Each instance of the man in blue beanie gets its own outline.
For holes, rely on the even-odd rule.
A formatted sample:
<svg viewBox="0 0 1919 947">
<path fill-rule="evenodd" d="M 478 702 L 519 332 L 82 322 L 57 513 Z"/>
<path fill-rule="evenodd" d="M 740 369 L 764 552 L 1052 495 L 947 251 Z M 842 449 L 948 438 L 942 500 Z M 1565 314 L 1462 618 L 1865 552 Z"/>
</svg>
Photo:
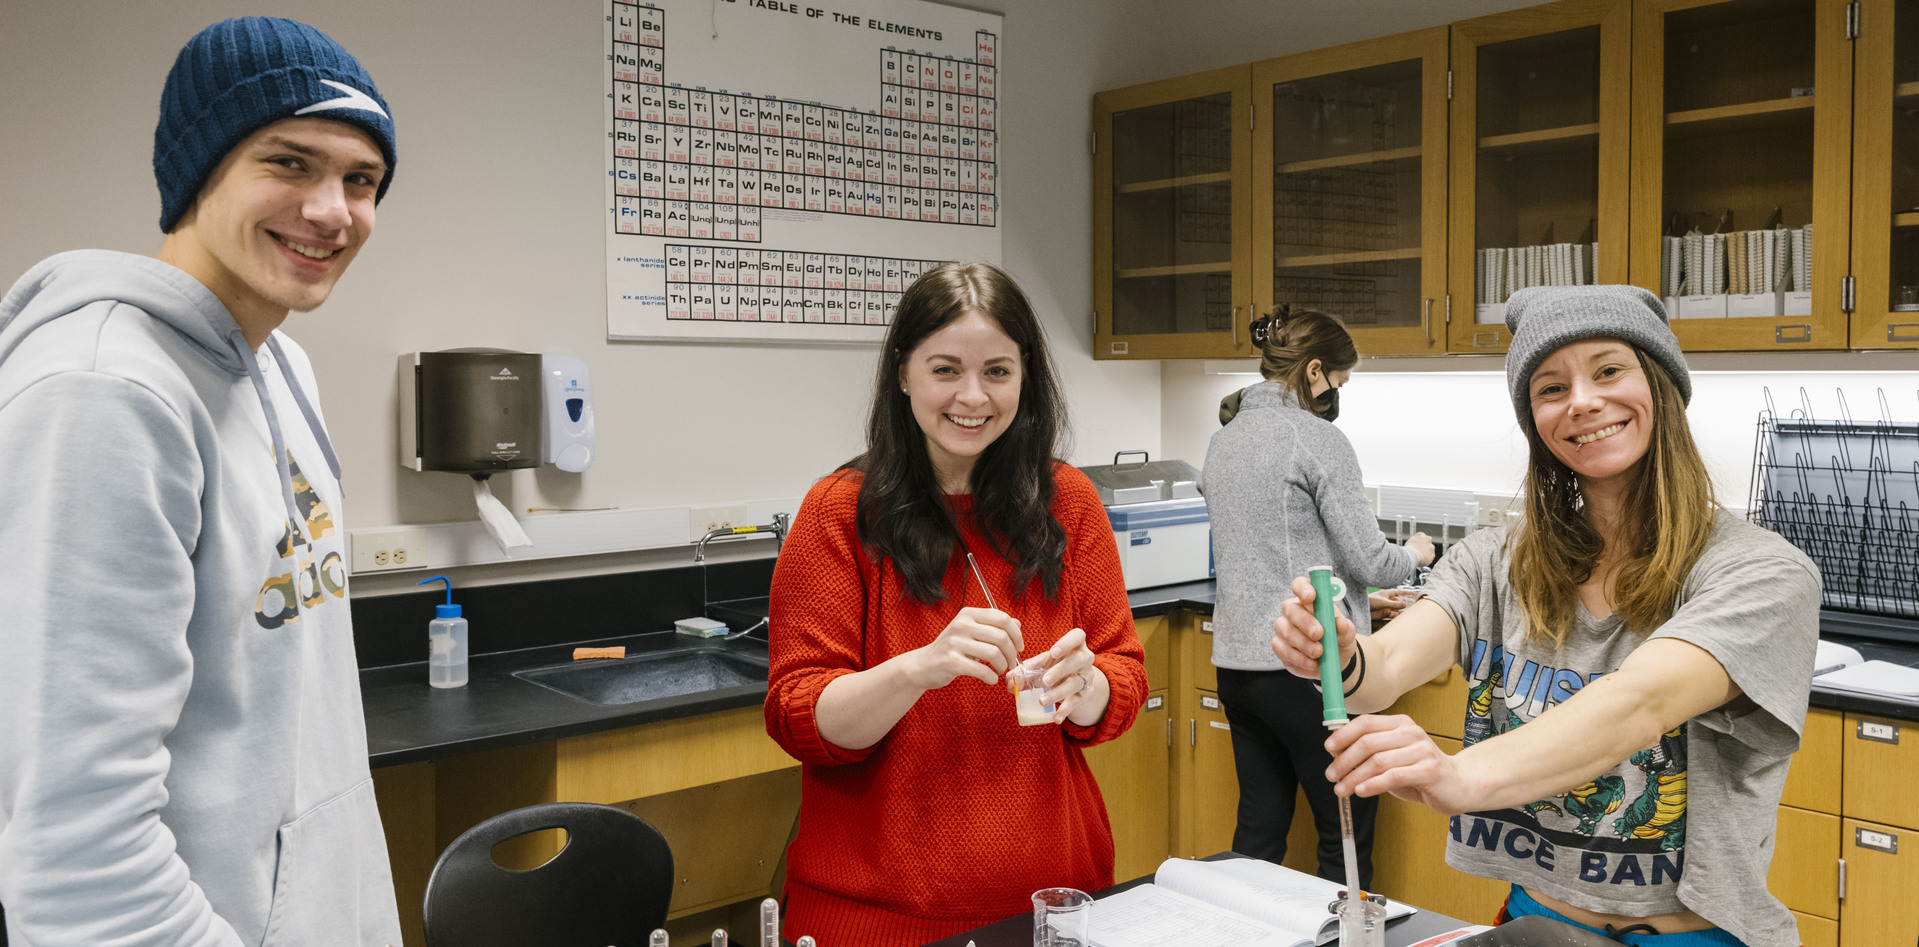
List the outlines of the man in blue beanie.
<svg viewBox="0 0 1919 947">
<path fill-rule="evenodd" d="M 372 789 L 346 589 L 339 466 L 319 413 L 312 367 L 298 345 L 277 330 L 290 313 L 319 307 L 367 240 L 396 163 L 392 116 L 366 69 L 317 29 L 285 19 L 247 17 L 211 25 L 184 46 L 165 82 L 153 154 L 165 239 L 156 258 L 101 251 L 65 252 L 36 265 L 0 301 L 0 498 L 0 573 L 7 587 L 0 622 L 0 902 L 14 947 L 72 944 L 398 944 L 400 934 L 384 839 Z"/>
</svg>

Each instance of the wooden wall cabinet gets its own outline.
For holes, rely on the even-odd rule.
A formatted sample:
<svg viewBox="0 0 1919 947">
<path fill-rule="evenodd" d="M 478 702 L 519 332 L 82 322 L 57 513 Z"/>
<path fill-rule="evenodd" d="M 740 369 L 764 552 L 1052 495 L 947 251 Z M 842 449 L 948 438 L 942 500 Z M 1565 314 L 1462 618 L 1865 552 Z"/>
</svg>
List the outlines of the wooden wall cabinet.
<svg viewBox="0 0 1919 947">
<path fill-rule="evenodd" d="M 1504 352 L 1503 299 L 1519 285 L 1629 281 L 1668 298 L 1674 331 L 1686 351 L 1782 351 L 1919 347 L 1919 0 L 1562 0 L 1520 10 L 1101 94 L 1095 97 L 1095 357 L 1252 357 L 1247 321 L 1281 302 L 1326 310 L 1345 319 L 1363 356 Z M 1738 266 L 1680 278 L 1668 240 L 1695 233 L 1725 237 Z M 1222 144 L 1212 159 L 1190 155 L 1188 125 L 1215 121 L 1206 134 Z M 1800 261 L 1778 252 L 1782 227 Z"/>
<path fill-rule="evenodd" d="M 1853 168 L 1852 272 L 1856 282 L 1850 341 L 1853 348 L 1919 348 L 1919 4 L 1908 0 L 1863 0 L 1860 10 L 1862 28 L 1854 46 L 1855 68 L 1854 147 L 1859 158 Z"/>
<path fill-rule="evenodd" d="M 1849 264 L 1853 54 L 1847 34 L 1847 0 L 1635 0 L 1634 41 L 1632 190 L 1643 210 L 1632 217 L 1631 281 L 1658 294 L 1680 298 L 1671 327 L 1687 351 L 1836 349 L 1848 346 L 1848 319 L 1840 295 Z M 1705 234 L 1749 232 L 1812 226 L 1809 280 L 1807 314 L 1730 317 L 1707 304 L 1716 297 L 1740 306 L 1740 287 L 1699 284 L 1675 287 L 1664 273 L 1666 240 L 1695 230 Z M 1750 259 L 1733 252 L 1733 264 L 1744 268 Z"/>
<path fill-rule="evenodd" d="M 1627 239 L 1630 162 L 1631 0 L 1567 0 L 1454 23 L 1451 29 L 1452 95 L 1448 349 L 1455 352 L 1504 353 L 1511 337 L 1503 322 L 1505 299 L 1520 286 L 1625 282 L 1628 270 Z"/>
<path fill-rule="evenodd" d="M 1250 140 L 1246 119 L 1250 90 L 1248 68 L 1240 66 L 1096 94 L 1094 101 L 1094 353 L 1097 358 L 1230 357 L 1255 355 L 1247 335 L 1245 314 L 1250 306 L 1248 218 L 1251 183 Z"/>
<path fill-rule="evenodd" d="M 1446 172 L 1447 28 L 1439 27 L 1264 61 L 1253 64 L 1253 311 L 1264 313 L 1282 302 L 1335 314 L 1344 321 L 1363 355 L 1441 354 L 1446 351 Z"/>
</svg>

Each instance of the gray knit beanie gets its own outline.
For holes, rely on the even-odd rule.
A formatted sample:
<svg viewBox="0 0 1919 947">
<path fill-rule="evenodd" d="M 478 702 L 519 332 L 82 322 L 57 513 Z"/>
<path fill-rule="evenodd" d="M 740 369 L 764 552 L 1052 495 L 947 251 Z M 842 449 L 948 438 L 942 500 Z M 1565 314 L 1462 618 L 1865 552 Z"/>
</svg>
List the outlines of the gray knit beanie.
<svg viewBox="0 0 1919 947">
<path fill-rule="evenodd" d="M 1529 287 L 1513 293 L 1508 301 L 1505 322 L 1513 336 L 1506 360 L 1507 381 L 1514 406 L 1521 423 L 1532 414 L 1528 392 L 1531 375 L 1553 352 L 1571 343 L 1593 338 L 1617 338 L 1629 343 L 1666 369 L 1685 403 L 1689 403 L 1691 390 L 1689 370 L 1660 300 L 1642 287 L 1627 285 Z"/>
</svg>

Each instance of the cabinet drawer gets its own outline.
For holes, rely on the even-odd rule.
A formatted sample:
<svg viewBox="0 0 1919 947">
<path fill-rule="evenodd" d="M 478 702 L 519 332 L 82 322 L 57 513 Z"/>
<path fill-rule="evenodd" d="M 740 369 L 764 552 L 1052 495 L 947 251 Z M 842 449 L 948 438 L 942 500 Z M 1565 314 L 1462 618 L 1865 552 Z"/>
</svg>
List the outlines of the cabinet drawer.
<svg viewBox="0 0 1919 947">
<path fill-rule="evenodd" d="M 1808 711 L 1803 730 L 1801 746 L 1793 757 L 1781 801 L 1784 805 L 1821 812 L 1836 814 L 1840 812 L 1840 791 L 1845 725 L 1845 715 L 1838 711 L 1813 709 Z"/>
<path fill-rule="evenodd" d="M 1843 738 L 1844 792 L 1841 811 L 1846 817 L 1919 830 L 1919 794 L 1912 790 L 1919 781 L 1919 726 L 1910 722 L 1849 713 L 1845 715 Z"/>
<path fill-rule="evenodd" d="M 1840 947 L 1839 926 L 1837 921 L 1805 914 L 1795 911 L 1794 914 L 1802 947 Z"/>
<path fill-rule="evenodd" d="M 1841 944 L 1845 947 L 1889 947 L 1919 942 L 1919 887 L 1919 833 L 1891 826 L 1870 824 L 1847 818 L 1842 821 L 1841 854 L 1847 865 L 1847 888 L 1840 919 Z"/>
<path fill-rule="evenodd" d="M 1774 895 L 1796 912 L 1837 920 L 1839 911 L 1838 862 L 1840 855 L 1840 819 L 1834 815 L 1781 805 L 1778 812 L 1775 848 L 1767 885 Z"/>
</svg>

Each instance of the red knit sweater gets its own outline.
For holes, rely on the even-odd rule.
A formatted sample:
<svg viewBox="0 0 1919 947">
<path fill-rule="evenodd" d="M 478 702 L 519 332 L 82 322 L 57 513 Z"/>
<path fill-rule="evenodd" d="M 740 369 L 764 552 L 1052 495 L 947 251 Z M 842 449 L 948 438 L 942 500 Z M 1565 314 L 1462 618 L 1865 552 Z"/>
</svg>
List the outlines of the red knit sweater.
<svg viewBox="0 0 1919 947">
<path fill-rule="evenodd" d="M 824 947 L 917 945 L 1030 910 L 1030 893 L 1043 887 L 1066 886 L 1092 891 L 1112 884 L 1113 846 L 1103 799 L 1079 748 L 1115 738 L 1131 725 L 1149 689 L 1108 518 L 1090 481 L 1070 466 L 1055 465 L 1056 497 L 1051 510 L 1069 537 L 1057 600 L 1046 600 L 1037 581 L 1016 601 L 1011 584 L 1014 567 L 993 552 L 974 526 L 971 496 L 949 496 L 967 550 L 974 553 L 997 604 L 1021 622 L 1025 658 L 1043 652 L 1073 627 L 1082 628 L 1111 687 L 1110 706 L 1096 726 L 1017 726 L 1013 697 L 1003 689 L 966 676 L 924 694 L 882 740 L 866 750 L 846 750 L 822 739 L 813 712 L 821 691 L 837 676 L 866 669 L 931 642 L 963 606 L 987 606 L 962 557 L 955 556 L 943 579 L 947 600 L 927 607 L 908 596 L 890 558 L 874 564 L 856 533 L 857 472 L 827 476 L 809 491 L 776 565 L 771 592 L 771 665 L 765 715 L 770 736 L 803 764 L 799 833 L 787 852 L 786 938 L 812 934 Z"/>
</svg>

